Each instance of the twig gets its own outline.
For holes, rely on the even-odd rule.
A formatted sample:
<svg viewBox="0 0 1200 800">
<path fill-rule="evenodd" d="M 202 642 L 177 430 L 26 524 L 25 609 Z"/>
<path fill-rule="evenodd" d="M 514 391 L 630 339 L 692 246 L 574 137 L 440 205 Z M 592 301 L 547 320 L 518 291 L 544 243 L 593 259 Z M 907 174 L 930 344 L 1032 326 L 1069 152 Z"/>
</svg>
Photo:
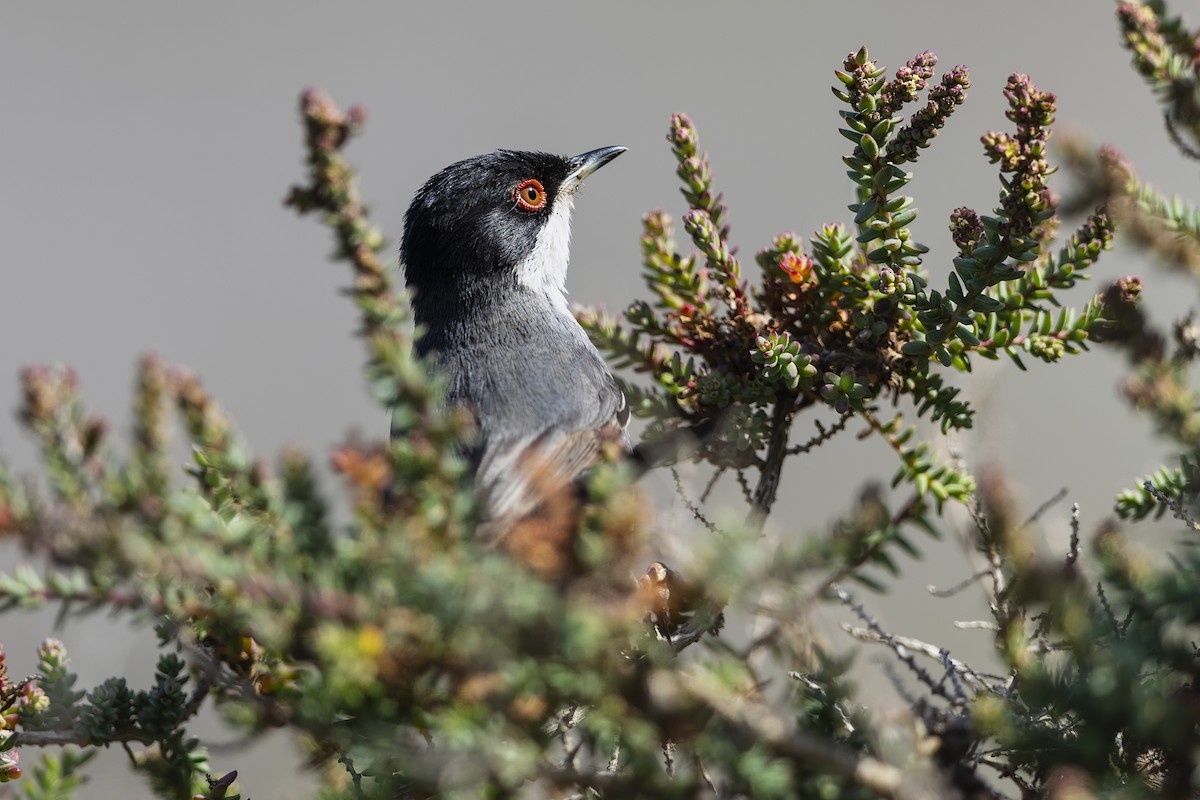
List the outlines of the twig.
<svg viewBox="0 0 1200 800">
<path fill-rule="evenodd" d="M 1079 534 L 1080 528 L 1080 511 L 1078 502 L 1072 504 L 1070 525 L 1071 529 L 1071 534 L 1068 552 L 1066 559 L 1066 564 L 1068 568 L 1073 567 L 1077 561 L 1079 553 L 1080 538 Z"/>
<path fill-rule="evenodd" d="M 582 736 L 578 741 L 568 747 L 564 753 L 563 766 L 569 768 L 573 768 L 578 755 L 581 751 L 585 743 Z M 566 744 L 564 735 L 564 745 Z"/>
<path fill-rule="evenodd" d="M 618 774 L 620 767 L 620 743 L 614 746 L 614 749 L 607 765 L 606 772 L 612 774 Z"/>
<path fill-rule="evenodd" d="M 1171 109 L 1169 108 L 1163 112 L 1165 128 L 1174 144 L 1179 148 L 1183 155 L 1193 160 L 1200 160 L 1200 151 L 1198 151 L 1183 139 L 1176 126 L 1175 120 Z"/>
<path fill-rule="evenodd" d="M 768 628 L 748 643 L 739 655 L 739 660 L 745 660 L 760 648 L 770 644 L 774 643 L 782 631 L 782 625 L 777 621 L 773 621 Z"/>
<path fill-rule="evenodd" d="M 703 779 L 713 793 L 715 800 L 726 800 L 730 795 L 722 786 L 718 786 L 717 782 L 704 765 L 702 761 L 697 756 L 696 761 L 696 766 Z"/>
<path fill-rule="evenodd" d="M 17 747 L 37 747 L 73 745 L 83 747 L 90 746 L 92 742 L 91 736 L 85 731 L 75 728 L 39 731 L 18 730 L 15 735 Z M 131 730 L 104 737 L 107 744 L 120 743 L 124 745 L 130 742 L 141 742 L 146 734 L 140 730 Z"/>
<path fill-rule="evenodd" d="M 932 584 L 927 586 L 927 591 L 932 595 L 939 598 L 948 598 L 962 591 L 977 582 L 982 578 L 988 576 L 990 572 L 990 569 L 983 569 L 954 585 L 943 589 L 938 588 Z"/>
<path fill-rule="evenodd" d="M 818 766 L 849 779 L 882 797 L 895 797 L 903 785 L 904 777 L 901 769 L 870 756 L 863 755 L 848 747 L 830 742 L 807 731 L 795 729 L 793 723 L 774 713 L 763 704 L 750 702 L 734 695 L 709 676 L 697 673 L 682 675 L 663 671 L 654 676 L 655 681 L 667 691 L 691 696 L 702 701 L 740 733 L 761 743 L 774 752 L 803 763 Z"/>
<path fill-rule="evenodd" d="M 202 645 L 188 642 L 177 634 L 175 638 L 188 658 L 199 681 L 198 687 L 217 687 L 222 690 L 222 696 L 227 697 L 232 693 L 249 707 L 255 708 L 259 722 L 274 725 L 283 725 L 293 717 L 291 711 L 275 697 L 258 691 L 252 680 L 233 671 L 228 664 L 220 660 L 207 648 Z"/>
<path fill-rule="evenodd" d="M 1101 582 L 1097 581 L 1096 588 L 1097 595 L 1101 606 L 1114 632 L 1120 637 L 1121 635 L 1121 627 L 1109 602 Z"/>
<path fill-rule="evenodd" d="M 899 698 L 911 708 L 917 708 L 923 705 L 929 705 L 922 699 L 917 697 L 910 692 L 901 672 L 897 668 L 894 662 L 881 657 L 876 660 L 891 685 L 893 690 Z"/>
<path fill-rule="evenodd" d="M 675 489 L 678 496 L 692 516 L 703 525 L 706 529 L 715 534 L 722 534 L 719 528 L 707 518 L 699 507 L 691 501 L 687 495 L 677 468 L 671 466 L 670 471 L 673 478 Z"/>
<path fill-rule="evenodd" d="M 750 527 L 757 532 L 761 533 L 776 498 L 784 461 L 787 455 L 787 444 L 795 398 L 795 394 L 782 391 L 776 396 L 767 453 L 760 470 L 759 480 L 753 494 L 752 509 L 749 521 Z"/>
<path fill-rule="evenodd" d="M 1022 524 L 1019 529 L 1024 529 L 1032 525 L 1039 520 L 1042 515 L 1066 497 L 1068 493 L 1068 487 L 1063 487 L 1054 495 L 1042 503 Z"/>
<path fill-rule="evenodd" d="M 338 756 L 337 760 L 345 769 L 350 776 L 354 789 L 354 793 L 357 798 L 364 798 L 365 796 L 361 786 L 362 778 L 361 774 L 356 771 L 350 758 L 346 753 L 342 752 Z"/>
<path fill-rule="evenodd" d="M 849 716 L 841 704 L 836 702 L 831 704 L 833 708 L 838 714 L 846 735 L 854 733 L 856 728 Z M 812 690 L 826 693 L 825 689 L 803 673 L 796 671 L 791 671 L 787 674 L 792 679 L 804 684 Z"/>
<path fill-rule="evenodd" d="M 866 628 L 843 624 L 842 629 L 854 639 L 865 642 L 884 644 L 895 652 L 913 651 L 940 662 L 943 648 L 909 637 L 891 634 Z M 977 685 L 990 691 L 993 687 L 984 678 L 985 674 L 979 673 L 964 662 L 952 657 L 950 662 L 958 674 L 967 678 Z M 927 676 L 926 685 L 936 684 L 924 669 L 915 667 Z M 912 669 L 910 662 L 915 663 L 911 656 L 906 653 L 902 659 Z M 1005 676 L 987 675 L 985 676 L 996 680 L 1003 680 Z M 944 696 L 942 692 L 937 693 Z"/>
<path fill-rule="evenodd" d="M 844 413 L 831 427 L 827 428 L 818 420 L 813 422 L 819 432 L 804 443 L 791 447 L 786 451 L 789 456 L 808 453 L 813 449 L 827 441 L 846 428 L 853 415 Z"/>
<path fill-rule="evenodd" d="M 1118 630 L 1120 636 L 1124 638 L 1135 615 L 1135 606 L 1131 606 L 1128 610 L 1127 613 Z"/>
<path fill-rule="evenodd" d="M 956 621 L 952 624 L 959 629 L 979 629 L 999 632 L 1000 628 L 995 622 L 983 620 L 974 620 L 972 621 Z"/>
<path fill-rule="evenodd" d="M 726 467 L 722 466 L 715 471 L 700 496 L 699 503 L 703 504 L 708 500 L 711 493 L 719 480 L 726 471 Z"/>
<path fill-rule="evenodd" d="M 745 471 L 739 469 L 736 473 L 736 479 L 743 494 L 745 500 L 747 504 L 753 504 L 753 493 L 745 474 Z"/>
<path fill-rule="evenodd" d="M 1010 612 L 1005 598 L 1007 587 L 1002 560 L 988 521 L 980 503 L 976 500 L 968 505 L 968 510 L 979 532 L 978 545 L 976 549 L 982 553 L 988 564 L 984 571 L 992 582 L 989 606 L 996 620 L 1009 619 Z"/>
<path fill-rule="evenodd" d="M 954 693 L 959 702 L 960 706 L 964 707 L 969 704 L 970 699 L 965 692 L 962 684 L 959 679 L 957 666 L 951 657 L 949 651 L 943 648 L 940 653 L 944 669 L 944 680 L 948 678 L 952 685 Z"/>
<path fill-rule="evenodd" d="M 1172 512 L 1175 519 L 1182 521 L 1194 530 L 1200 530 L 1200 523 L 1189 514 L 1178 499 L 1170 496 L 1156 488 L 1150 481 L 1144 481 L 1142 487 L 1160 503 L 1168 507 Z"/>
</svg>

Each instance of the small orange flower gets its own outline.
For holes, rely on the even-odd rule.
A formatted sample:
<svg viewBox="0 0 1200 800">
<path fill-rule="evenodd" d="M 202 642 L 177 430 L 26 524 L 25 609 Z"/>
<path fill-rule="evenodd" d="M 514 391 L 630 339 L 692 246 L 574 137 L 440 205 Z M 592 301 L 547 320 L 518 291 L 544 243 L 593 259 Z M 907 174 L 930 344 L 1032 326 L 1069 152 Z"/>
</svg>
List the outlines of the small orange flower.
<svg viewBox="0 0 1200 800">
<path fill-rule="evenodd" d="M 803 254 L 798 255 L 787 251 L 780 260 L 779 267 L 794 284 L 806 284 L 810 282 L 815 264 L 811 258 Z"/>
</svg>

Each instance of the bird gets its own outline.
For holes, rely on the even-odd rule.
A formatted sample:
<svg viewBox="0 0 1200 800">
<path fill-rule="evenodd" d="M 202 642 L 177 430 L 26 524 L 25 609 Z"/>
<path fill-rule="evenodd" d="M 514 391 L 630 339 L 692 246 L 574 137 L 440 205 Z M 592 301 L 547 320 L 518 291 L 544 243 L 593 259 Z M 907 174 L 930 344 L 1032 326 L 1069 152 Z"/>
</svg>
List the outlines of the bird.
<svg viewBox="0 0 1200 800">
<path fill-rule="evenodd" d="M 551 494 L 576 484 L 610 443 L 627 452 L 630 408 L 609 367 L 569 309 L 566 294 L 571 219 L 576 195 L 585 179 L 627 149 L 611 145 L 569 157 L 534 151 L 500 150 L 459 161 L 436 173 L 417 191 L 405 215 L 400 255 L 417 330 L 416 353 L 431 360 L 447 379 L 446 404 L 465 409 L 473 419 L 476 434 L 464 453 L 472 469 L 481 513 L 478 536 L 488 542 L 500 541 L 519 521 L 537 512 Z"/>
</svg>

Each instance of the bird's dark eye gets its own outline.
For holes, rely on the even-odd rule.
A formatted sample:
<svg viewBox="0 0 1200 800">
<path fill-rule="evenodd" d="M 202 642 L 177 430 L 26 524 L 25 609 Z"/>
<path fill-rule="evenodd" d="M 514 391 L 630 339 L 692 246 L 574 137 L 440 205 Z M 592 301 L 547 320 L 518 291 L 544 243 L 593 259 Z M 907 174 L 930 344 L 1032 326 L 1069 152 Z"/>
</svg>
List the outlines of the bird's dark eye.
<svg viewBox="0 0 1200 800">
<path fill-rule="evenodd" d="M 541 182 L 535 179 L 527 179 L 518 184 L 514 190 L 513 195 L 517 205 L 528 211 L 538 211 L 545 207 L 547 200 L 547 195 Z"/>
</svg>

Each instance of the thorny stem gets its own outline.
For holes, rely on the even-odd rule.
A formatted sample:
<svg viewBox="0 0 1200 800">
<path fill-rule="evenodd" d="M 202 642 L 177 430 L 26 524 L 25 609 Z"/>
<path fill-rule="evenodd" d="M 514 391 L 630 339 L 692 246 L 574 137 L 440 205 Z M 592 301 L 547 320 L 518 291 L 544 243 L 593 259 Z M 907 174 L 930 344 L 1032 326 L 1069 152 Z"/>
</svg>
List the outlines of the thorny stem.
<svg viewBox="0 0 1200 800">
<path fill-rule="evenodd" d="M 752 507 L 749 521 L 752 529 L 760 534 L 776 499 L 784 461 L 788 453 L 788 439 L 796 397 L 795 393 L 788 391 L 782 391 L 777 395 L 772 421 L 767 453 L 760 470 L 760 476 L 753 495 Z"/>
<path fill-rule="evenodd" d="M 854 415 L 844 414 L 831 426 L 827 428 L 818 421 L 816 422 L 817 432 L 807 442 L 788 448 L 787 456 L 806 454 L 844 430 Z"/>
<path fill-rule="evenodd" d="M 1166 506 L 1172 511 L 1174 518 L 1183 522 L 1194 530 L 1200 530 L 1200 523 L 1190 515 L 1177 498 L 1172 497 L 1156 488 L 1150 481 L 1143 481 L 1143 489 L 1152 496 L 1160 503 Z"/>
</svg>

